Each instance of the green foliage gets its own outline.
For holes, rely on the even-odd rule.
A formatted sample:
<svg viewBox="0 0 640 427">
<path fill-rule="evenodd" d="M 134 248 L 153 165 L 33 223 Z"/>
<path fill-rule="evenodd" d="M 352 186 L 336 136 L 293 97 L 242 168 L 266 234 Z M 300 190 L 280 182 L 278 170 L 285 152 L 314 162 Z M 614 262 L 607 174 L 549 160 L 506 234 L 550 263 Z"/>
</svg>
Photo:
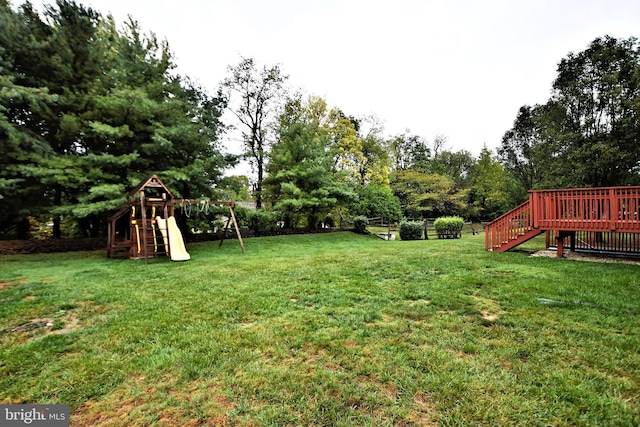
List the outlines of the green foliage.
<svg viewBox="0 0 640 427">
<path fill-rule="evenodd" d="M 0 23 L 8 25 L 0 37 L 0 80 L 7 89 L 0 92 L 0 150 L 4 153 L 0 163 L 0 192 L 4 198 L 13 200 L 0 215 L 0 228 L 8 226 L 13 218 L 43 214 L 54 218 L 53 235 L 59 237 L 61 233 L 60 215 L 76 218 L 81 235 L 95 236 L 105 232 L 107 217 L 119 208 L 128 190 L 151 173 L 158 173 L 176 194 L 185 197 L 208 196 L 227 162 L 219 152 L 220 117 L 224 104 L 221 100 L 210 96 L 194 83 L 173 73 L 174 66 L 167 43 L 160 43 L 153 34 L 145 35 L 133 20 L 128 21 L 122 31 L 116 30 L 114 20 L 102 17 L 95 11 L 68 0 L 61 0 L 45 8 L 44 21 L 28 2 L 15 12 L 6 4 L 0 5 Z"/>
<path fill-rule="evenodd" d="M 369 223 L 368 218 L 365 216 L 356 216 L 353 220 L 354 224 L 354 228 L 356 232 L 362 234 L 366 233 L 366 228 Z"/>
<path fill-rule="evenodd" d="M 278 211 L 268 210 L 263 209 L 259 209 L 254 211 L 250 217 L 249 220 L 251 224 L 251 228 L 258 233 L 270 233 L 281 227 L 277 224 L 283 220 L 283 216 L 282 212 Z"/>
<path fill-rule="evenodd" d="M 395 196 L 399 198 L 405 218 L 425 218 L 460 214 L 466 207 L 467 192 L 457 187 L 452 179 L 442 175 L 425 173 L 412 169 L 397 171 L 394 175 L 391 186 Z"/>
<path fill-rule="evenodd" d="M 424 139 L 416 135 L 400 134 L 392 138 L 389 145 L 393 154 L 394 165 L 396 170 L 403 170 L 412 169 L 424 172 L 431 171 L 431 151 Z"/>
<path fill-rule="evenodd" d="M 467 213 L 468 217 L 477 220 L 484 220 L 496 218 L 511 208 L 516 206 L 523 201 L 522 196 L 515 190 L 516 185 L 513 178 L 485 146 L 481 151 L 479 158 L 473 167 L 470 179 L 471 185 L 469 192 L 469 200 L 470 208 Z"/>
<path fill-rule="evenodd" d="M 435 220 L 433 225 L 437 232 L 439 238 L 457 238 L 461 237 L 461 232 L 464 225 L 464 220 L 459 217 L 440 217 Z"/>
<path fill-rule="evenodd" d="M 394 196 L 391 190 L 388 186 L 383 186 L 372 184 L 359 188 L 358 195 L 358 201 L 351 209 L 356 215 L 360 215 L 371 218 L 376 217 L 382 217 L 391 221 L 397 221 L 401 218 L 402 214 L 398 198 Z"/>
<path fill-rule="evenodd" d="M 423 222 L 419 221 L 401 221 L 399 224 L 399 232 L 401 240 L 418 240 L 422 239 L 424 226 Z"/>
<path fill-rule="evenodd" d="M 327 149 L 329 142 L 325 133 L 321 132 L 313 123 L 294 122 L 284 125 L 280 130 L 280 140 L 271 149 L 268 167 L 269 176 L 263 182 L 273 208 L 284 213 L 285 227 L 296 226 L 293 221 L 296 216 L 306 216 L 308 227 L 315 228 L 322 218 L 337 206 L 344 205 L 356 197 L 340 174 L 333 169 L 333 160 L 330 153 Z"/>
<path fill-rule="evenodd" d="M 432 162 L 432 171 L 439 174 L 446 176 L 453 180 L 455 185 L 458 187 L 463 187 L 467 186 L 473 167 L 475 166 L 476 160 L 471 153 L 465 150 L 461 150 L 456 152 L 445 150 L 436 155 Z"/>
<path fill-rule="evenodd" d="M 241 176 L 226 176 L 220 179 L 216 187 L 216 196 L 218 200 L 247 201 L 251 201 L 252 197 L 250 193 L 250 185 L 249 178 L 243 175 Z"/>
<path fill-rule="evenodd" d="M 504 135 L 500 151 L 502 161 L 518 180 L 525 190 L 540 188 L 608 186 L 640 184 L 640 147 L 637 143 L 640 136 L 640 46 L 636 38 L 619 39 L 608 36 L 595 39 L 583 52 L 571 53 L 560 61 L 557 77 L 553 84 L 552 96 L 546 104 L 522 107 L 511 130 Z"/>
<path fill-rule="evenodd" d="M 234 206 L 234 214 L 238 223 L 240 227 L 249 227 L 251 224 L 251 219 L 253 215 L 254 210 L 241 206 Z"/>
<path fill-rule="evenodd" d="M 553 149 L 550 144 L 545 143 L 542 129 L 544 125 L 541 120 L 546 114 L 542 111 L 548 108 L 544 106 L 524 106 L 520 108 L 512 128 L 503 137 L 501 145 L 498 149 L 498 154 L 503 165 L 510 174 L 520 185 L 520 198 L 523 202 L 528 196 L 527 190 L 558 186 L 562 184 L 550 182 L 549 178 L 551 170 L 551 160 L 553 156 Z"/>
<path fill-rule="evenodd" d="M 351 117 L 345 117 L 343 113 L 338 111 L 333 114 L 334 121 L 328 130 L 332 138 L 331 150 L 334 156 L 334 161 L 337 169 L 345 173 L 348 181 L 357 186 L 363 187 L 371 184 L 386 186 L 389 182 L 389 170 L 391 161 L 385 141 L 382 136 L 383 126 L 376 117 L 371 116 L 358 119 Z"/>
<path fill-rule="evenodd" d="M 222 83 L 221 87 L 227 100 L 229 100 L 232 111 L 242 126 L 242 134 L 245 147 L 245 157 L 249 159 L 257 174 L 256 188 L 254 192 L 257 209 L 262 208 L 262 193 L 264 176 L 271 134 L 270 129 L 278 119 L 274 116 L 277 106 L 285 92 L 285 84 L 288 78 L 282 71 L 278 64 L 270 67 L 264 66 L 259 69 L 253 58 L 242 58 L 238 65 L 228 67 L 229 76 Z"/>
</svg>

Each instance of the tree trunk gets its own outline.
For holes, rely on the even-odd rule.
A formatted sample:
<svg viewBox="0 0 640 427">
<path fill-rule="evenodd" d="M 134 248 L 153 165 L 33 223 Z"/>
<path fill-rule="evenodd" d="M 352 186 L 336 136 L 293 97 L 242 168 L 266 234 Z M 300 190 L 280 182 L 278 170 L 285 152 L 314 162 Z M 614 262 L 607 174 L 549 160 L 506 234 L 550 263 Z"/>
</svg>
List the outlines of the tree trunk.
<svg viewBox="0 0 640 427">
<path fill-rule="evenodd" d="M 261 159 L 257 162 L 258 176 L 257 182 L 256 184 L 255 191 L 256 209 L 261 209 L 262 205 L 262 184 L 264 172 L 264 167 L 263 163 Z"/>
<path fill-rule="evenodd" d="M 16 229 L 17 239 L 22 240 L 27 240 L 31 237 L 30 234 L 30 225 L 29 221 L 27 217 L 23 217 L 17 222 L 16 227 Z"/>
<path fill-rule="evenodd" d="M 61 220 L 59 215 L 53 217 L 53 228 L 52 233 L 53 233 L 52 237 L 57 238 L 61 238 Z M 54 206 L 58 207 L 61 206 L 62 192 L 61 188 L 58 185 L 54 190 Z"/>
</svg>

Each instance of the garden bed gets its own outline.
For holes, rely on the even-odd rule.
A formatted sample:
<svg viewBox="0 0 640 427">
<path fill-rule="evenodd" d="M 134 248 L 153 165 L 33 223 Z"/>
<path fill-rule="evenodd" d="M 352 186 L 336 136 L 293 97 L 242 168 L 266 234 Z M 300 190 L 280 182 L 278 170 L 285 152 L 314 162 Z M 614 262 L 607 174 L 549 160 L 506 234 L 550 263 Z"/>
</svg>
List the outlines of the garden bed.
<svg viewBox="0 0 640 427">
<path fill-rule="evenodd" d="M 98 238 L 66 239 L 51 238 L 38 240 L 0 240 L 0 255 L 28 254 L 61 252 L 98 250 L 102 249 L 106 250 L 107 242 L 106 236 Z"/>
</svg>

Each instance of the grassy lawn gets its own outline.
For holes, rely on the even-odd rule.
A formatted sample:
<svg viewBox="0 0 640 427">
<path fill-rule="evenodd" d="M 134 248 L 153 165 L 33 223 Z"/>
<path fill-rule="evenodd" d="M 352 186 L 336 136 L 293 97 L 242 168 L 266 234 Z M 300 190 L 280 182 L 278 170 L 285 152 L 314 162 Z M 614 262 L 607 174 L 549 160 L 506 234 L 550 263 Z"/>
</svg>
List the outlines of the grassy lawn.
<svg viewBox="0 0 640 427">
<path fill-rule="evenodd" d="M 640 265 L 590 263 L 559 259 L 529 257 L 527 252 L 485 253 L 483 236 L 464 235 L 461 240 L 389 241 L 349 233 L 245 239 L 247 253 L 243 255 L 236 242 L 190 244 L 191 262 L 110 260 L 101 252 L 0 257 L 0 403 L 70 403 L 73 426 L 220 425 L 259 426 L 314 426 L 551 425 L 640 426 Z"/>
</svg>

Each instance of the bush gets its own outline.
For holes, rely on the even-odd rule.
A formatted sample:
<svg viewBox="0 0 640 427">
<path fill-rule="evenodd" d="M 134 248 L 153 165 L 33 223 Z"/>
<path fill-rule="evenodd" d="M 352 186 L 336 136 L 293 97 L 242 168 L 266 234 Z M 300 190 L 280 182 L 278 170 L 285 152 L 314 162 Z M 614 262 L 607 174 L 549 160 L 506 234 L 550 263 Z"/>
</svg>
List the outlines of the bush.
<svg viewBox="0 0 640 427">
<path fill-rule="evenodd" d="M 251 218 L 253 214 L 253 210 L 245 207 L 236 205 L 234 209 L 234 214 L 239 227 L 249 227 L 251 224 Z M 228 209 L 223 214 L 228 216 Z"/>
<path fill-rule="evenodd" d="M 461 231 L 463 227 L 464 223 L 463 219 L 459 217 L 442 217 L 437 219 L 434 223 L 434 227 L 436 230 L 439 239 L 450 238 L 457 238 L 461 237 Z"/>
<path fill-rule="evenodd" d="M 423 223 L 419 221 L 402 221 L 399 225 L 399 230 L 400 236 L 402 240 L 419 240 L 422 238 L 423 230 Z"/>
<path fill-rule="evenodd" d="M 369 223 L 367 217 L 363 216 L 356 216 L 354 219 L 354 227 L 356 232 L 359 233 L 363 234 L 366 232 L 366 228 Z"/>
<path fill-rule="evenodd" d="M 261 209 L 254 212 L 250 219 L 251 223 L 251 228 L 257 233 L 270 233 L 279 228 L 278 222 L 282 221 L 282 213 L 279 211 L 270 211 Z"/>
</svg>

